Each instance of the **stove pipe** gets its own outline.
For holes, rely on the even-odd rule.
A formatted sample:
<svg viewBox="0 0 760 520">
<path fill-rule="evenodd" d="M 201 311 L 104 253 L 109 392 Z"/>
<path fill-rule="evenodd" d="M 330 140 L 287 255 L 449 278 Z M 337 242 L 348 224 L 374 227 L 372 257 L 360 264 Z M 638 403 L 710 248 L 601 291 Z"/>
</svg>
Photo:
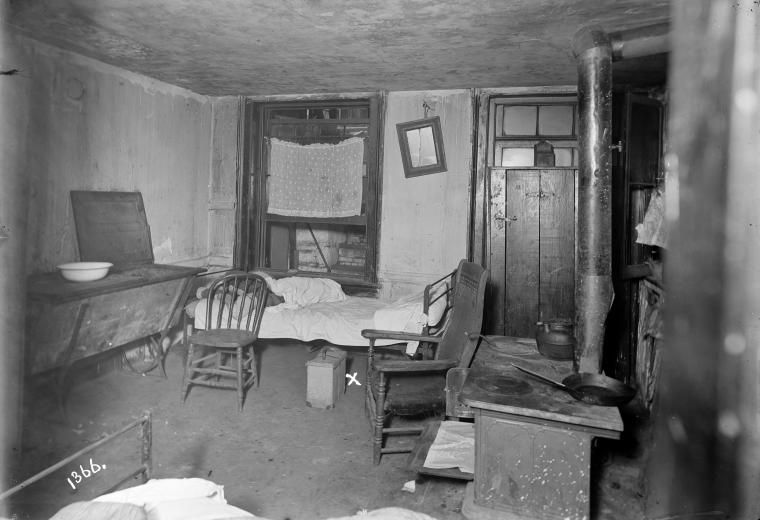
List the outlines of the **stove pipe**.
<svg viewBox="0 0 760 520">
<path fill-rule="evenodd" d="M 572 48 L 578 65 L 579 158 L 575 307 L 576 311 L 576 332 L 575 369 L 598 374 L 601 370 L 605 322 L 613 300 L 611 253 L 611 144 L 612 80 L 612 61 L 668 52 L 668 24 L 659 24 L 608 34 L 597 25 L 580 29 L 575 35 Z"/>
</svg>

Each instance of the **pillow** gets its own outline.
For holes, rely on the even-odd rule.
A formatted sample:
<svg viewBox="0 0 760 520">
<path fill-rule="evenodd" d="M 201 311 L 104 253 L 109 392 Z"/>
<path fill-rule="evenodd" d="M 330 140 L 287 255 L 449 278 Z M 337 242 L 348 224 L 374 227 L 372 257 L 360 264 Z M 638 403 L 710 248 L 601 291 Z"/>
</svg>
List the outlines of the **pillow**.
<svg viewBox="0 0 760 520">
<path fill-rule="evenodd" d="M 347 298 L 339 283 L 327 278 L 293 277 L 287 277 L 275 281 L 272 290 L 277 294 L 283 297 L 284 303 L 297 306 L 304 306 L 317 303 L 336 302 L 345 300 Z"/>
<path fill-rule="evenodd" d="M 332 518 L 327 520 L 360 520 L 364 519 L 383 520 L 434 520 L 436 519 L 428 515 L 403 508 L 395 507 L 389 507 L 368 511 L 359 511 L 356 515 L 348 517 Z"/>
<path fill-rule="evenodd" d="M 272 277 L 271 275 L 264 271 L 258 270 L 250 271 L 250 274 L 254 274 L 262 277 L 266 282 L 270 290 L 270 291 L 274 291 L 277 280 Z"/>
<path fill-rule="evenodd" d="M 75 502 L 59 510 L 50 520 L 101 520 L 105 519 L 114 520 L 146 520 L 147 516 L 145 510 L 141 507 L 133 504 L 127 503 L 93 502 Z"/>
<path fill-rule="evenodd" d="M 93 501 L 102 502 L 113 502 L 128 503 L 143 506 L 150 503 L 197 498 L 207 498 L 222 503 L 226 503 L 222 486 L 210 481 L 198 478 L 169 478 L 167 479 L 153 479 L 144 484 L 97 497 Z"/>
<path fill-rule="evenodd" d="M 147 512 L 147 520 L 211 520 L 252 519 L 256 517 L 250 513 L 234 506 L 207 498 L 193 498 L 180 500 L 164 501 L 144 506 Z"/>
</svg>

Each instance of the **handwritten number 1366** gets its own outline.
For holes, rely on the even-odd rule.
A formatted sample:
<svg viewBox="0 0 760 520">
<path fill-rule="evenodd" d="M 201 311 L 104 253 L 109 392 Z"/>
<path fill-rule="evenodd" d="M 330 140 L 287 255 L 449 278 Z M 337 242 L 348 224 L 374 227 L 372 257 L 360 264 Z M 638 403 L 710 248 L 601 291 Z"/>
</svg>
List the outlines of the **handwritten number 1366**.
<svg viewBox="0 0 760 520">
<path fill-rule="evenodd" d="M 80 470 L 81 474 L 76 471 L 71 471 L 71 478 L 66 479 L 72 489 L 76 490 L 76 485 L 74 484 L 79 484 L 82 480 L 87 478 L 97 473 L 102 469 L 106 469 L 105 463 L 103 466 L 96 463 L 93 463 L 92 459 L 89 459 L 90 469 L 88 469 L 80 465 Z"/>
</svg>

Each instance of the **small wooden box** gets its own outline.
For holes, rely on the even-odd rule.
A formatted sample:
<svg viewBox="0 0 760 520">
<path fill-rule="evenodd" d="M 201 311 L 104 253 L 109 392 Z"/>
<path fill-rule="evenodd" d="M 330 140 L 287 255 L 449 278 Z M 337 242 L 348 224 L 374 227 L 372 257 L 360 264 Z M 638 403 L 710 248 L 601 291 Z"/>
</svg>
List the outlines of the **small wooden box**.
<svg viewBox="0 0 760 520">
<path fill-rule="evenodd" d="M 346 352 L 337 348 L 327 347 L 322 349 L 316 357 L 306 363 L 307 371 L 307 405 L 316 408 L 332 408 L 345 390 L 346 370 Z"/>
</svg>

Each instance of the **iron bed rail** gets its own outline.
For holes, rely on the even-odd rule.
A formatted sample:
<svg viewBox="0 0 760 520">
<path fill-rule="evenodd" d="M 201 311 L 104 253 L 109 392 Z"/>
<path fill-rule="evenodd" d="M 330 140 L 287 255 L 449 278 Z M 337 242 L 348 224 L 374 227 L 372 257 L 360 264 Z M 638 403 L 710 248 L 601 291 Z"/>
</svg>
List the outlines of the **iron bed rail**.
<svg viewBox="0 0 760 520">
<path fill-rule="evenodd" d="M 142 474 L 144 483 L 149 479 L 152 468 L 152 438 L 151 413 L 147 410 L 139 419 L 135 420 L 113 433 L 93 443 L 30 477 L 12 488 L 0 493 L 0 500 L 4 500 L 49 475 L 82 456 L 115 439 L 127 432 L 139 426 L 141 430 L 141 458 L 139 467 L 105 492 L 110 493 L 132 478 Z"/>
</svg>

